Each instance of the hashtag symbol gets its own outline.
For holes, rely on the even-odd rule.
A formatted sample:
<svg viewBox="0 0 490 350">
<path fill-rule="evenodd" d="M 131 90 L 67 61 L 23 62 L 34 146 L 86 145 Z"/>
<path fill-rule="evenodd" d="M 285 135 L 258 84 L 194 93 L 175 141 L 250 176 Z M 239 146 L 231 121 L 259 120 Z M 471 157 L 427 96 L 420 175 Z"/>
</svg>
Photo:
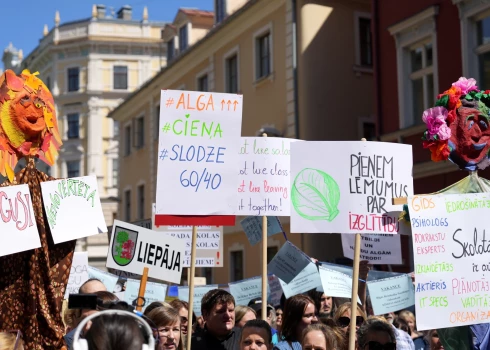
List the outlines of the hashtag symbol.
<svg viewBox="0 0 490 350">
<path fill-rule="evenodd" d="M 172 98 L 168 98 L 166 102 L 166 107 L 168 108 L 174 103 L 174 99 Z"/>
<path fill-rule="evenodd" d="M 164 160 L 167 156 L 168 158 L 168 151 L 165 149 L 163 149 L 160 154 L 160 160 Z"/>
<path fill-rule="evenodd" d="M 166 133 L 167 132 L 169 131 L 171 127 L 170 128 L 170 123 L 166 123 L 162 129 L 162 131 Z"/>
</svg>

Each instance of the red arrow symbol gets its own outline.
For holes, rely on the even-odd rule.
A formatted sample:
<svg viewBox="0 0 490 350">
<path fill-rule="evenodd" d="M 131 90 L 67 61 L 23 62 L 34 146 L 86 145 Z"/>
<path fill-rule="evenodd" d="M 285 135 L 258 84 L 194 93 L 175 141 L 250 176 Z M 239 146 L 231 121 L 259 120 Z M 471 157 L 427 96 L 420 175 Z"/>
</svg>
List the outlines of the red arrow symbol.
<svg viewBox="0 0 490 350">
<path fill-rule="evenodd" d="M 230 110 L 231 100 L 229 100 L 227 101 L 228 107 L 228 112 Z"/>
<path fill-rule="evenodd" d="M 234 101 L 233 103 L 234 107 L 234 111 L 236 111 L 236 107 L 238 103 L 238 101 Z"/>
<path fill-rule="evenodd" d="M 225 100 L 222 100 L 221 102 L 222 106 L 222 110 L 223 110 L 225 102 Z"/>
</svg>

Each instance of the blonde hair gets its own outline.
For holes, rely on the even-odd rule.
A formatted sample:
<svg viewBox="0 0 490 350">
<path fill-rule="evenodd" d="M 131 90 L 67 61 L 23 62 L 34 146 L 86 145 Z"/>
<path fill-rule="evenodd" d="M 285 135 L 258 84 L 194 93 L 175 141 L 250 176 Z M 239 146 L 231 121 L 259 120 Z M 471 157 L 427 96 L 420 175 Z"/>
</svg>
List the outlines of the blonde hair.
<svg viewBox="0 0 490 350">
<path fill-rule="evenodd" d="M 337 323 L 339 319 L 346 311 L 350 312 L 352 304 L 351 302 L 346 302 L 338 307 L 335 313 L 333 318 L 336 323 Z M 359 305 L 357 305 L 356 317 L 357 316 L 362 316 L 363 319 L 366 320 L 366 316 L 365 312 L 361 309 Z"/>
<path fill-rule="evenodd" d="M 24 343 L 22 339 L 20 337 L 18 340 L 17 345 L 15 348 L 17 338 L 17 334 L 15 333 L 4 332 L 0 332 L 0 350 L 24 350 Z"/>
<path fill-rule="evenodd" d="M 257 315 L 256 311 L 251 308 L 247 306 L 238 305 L 235 309 L 235 324 L 238 324 L 245 315 L 246 313 L 250 311 L 251 312 L 257 317 Z"/>
<path fill-rule="evenodd" d="M 411 319 L 414 323 L 415 325 L 415 316 L 412 312 L 407 310 L 404 310 L 400 312 L 398 316 L 399 317 L 406 321 L 407 321 L 408 318 L 412 318 Z"/>
</svg>

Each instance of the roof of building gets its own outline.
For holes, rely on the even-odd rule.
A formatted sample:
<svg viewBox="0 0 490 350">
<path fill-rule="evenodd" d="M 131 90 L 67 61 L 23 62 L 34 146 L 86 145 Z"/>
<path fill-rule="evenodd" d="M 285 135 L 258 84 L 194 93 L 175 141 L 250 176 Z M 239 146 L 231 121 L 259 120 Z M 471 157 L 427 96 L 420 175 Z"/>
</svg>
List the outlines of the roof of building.
<svg viewBox="0 0 490 350">
<path fill-rule="evenodd" d="M 214 18 L 214 12 L 212 11 L 208 11 L 196 9 L 182 8 L 178 10 L 189 16 L 193 16 L 206 17 Z"/>
</svg>

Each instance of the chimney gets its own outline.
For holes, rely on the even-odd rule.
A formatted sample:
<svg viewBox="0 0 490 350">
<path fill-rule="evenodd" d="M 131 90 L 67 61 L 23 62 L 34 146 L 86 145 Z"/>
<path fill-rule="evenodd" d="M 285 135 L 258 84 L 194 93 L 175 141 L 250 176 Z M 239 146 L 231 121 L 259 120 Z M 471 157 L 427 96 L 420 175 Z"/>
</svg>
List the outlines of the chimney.
<svg viewBox="0 0 490 350">
<path fill-rule="evenodd" d="M 104 5 L 99 5 L 101 4 L 97 5 L 96 6 L 97 14 L 97 18 L 100 19 L 101 19 L 105 18 L 106 14 L 106 6 Z"/>
<path fill-rule="evenodd" d="M 117 18 L 120 19 L 127 20 L 131 20 L 132 18 L 132 7 L 128 5 L 124 5 L 118 10 L 117 14 Z"/>
</svg>

